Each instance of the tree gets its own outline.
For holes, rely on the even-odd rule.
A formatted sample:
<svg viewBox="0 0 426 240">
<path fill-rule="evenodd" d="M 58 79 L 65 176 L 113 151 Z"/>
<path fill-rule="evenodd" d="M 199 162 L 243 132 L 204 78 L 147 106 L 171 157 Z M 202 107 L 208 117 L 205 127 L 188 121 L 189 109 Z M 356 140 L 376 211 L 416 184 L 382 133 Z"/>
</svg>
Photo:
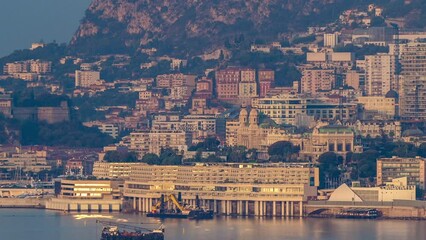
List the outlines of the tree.
<svg viewBox="0 0 426 240">
<path fill-rule="evenodd" d="M 271 145 L 268 149 L 268 154 L 271 156 L 276 156 L 281 157 L 282 160 L 286 161 L 291 160 L 293 156 L 299 152 L 299 147 L 295 147 L 291 142 L 285 141 L 280 141 Z M 273 158 L 276 159 L 276 157 Z"/>
<path fill-rule="evenodd" d="M 339 159 L 337 154 L 333 152 L 328 152 L 321 154 L 318 160 L 320 173 L 320 181 L 323 185 L 326 181 L 326 179 L 334 178 L 338 178 L 340 176 L 340 172 L 338 167 L 340 163 L 339 164 Z"/>
<path fill-rule="evenodd" d="M 105 161 L 110 162 L 136 162 L 138 161 L 137 154 L 134 152 L 113 151 L 109 151 L 105 154 L 104 159 Z"/>
<path fill-rule="evenodd" d="M 422 143 L 418 148 L 417 153 L 418 156 L 422 157 L 426 157 L 426 143 Z"/>
<path fill-rule="evenodd" d="M 386 23 L 384 18 L 382 17 L 373 17 L 371 20 L 371 27 L 381 27 L 386 26 Z"/>
<path fill-rule="evenodd" d="M 396 145 L 398 146 L 392 151 L 392 155 L 394 156 L 403 157 L 414 157 L 416 156 L 418 151 L 415 146 L 414 144 L 408 143 L 400 142 Z"/>
<path fill-rule="evenodd" d="M 142 158 L 142 162 L 146 163 L 150 165 L 159 165 L 161 164 L 161 160 L 160 160 L 159 156 L 153 153 L 149 153 L 143 156 L 145 157 Z"/>
<path fill-rule="evenodd" d="M 223 161 L 220 157 L 216 157 L 218 156 L 211 154 L 213 155 L 209 155 L 205 161 L 208 162 L 221 162 Z"/>
<path fill-rule="evenodd" d="M 182 156 L 177 155 L 175 151 L 173 149 L 167 148 L 165 149 L 163 149 L 160 155 L 161 165 L 181 165 L 182 163 Z"/>
<path fill-rule="evenodd" d="M 199 150 L 204 151 L 217 151 L 220 144 L 220 140 L 219 142 L 215 137 L 208 137 L 210 138 L 206 138 L 203 142 L 198 143 L 197 145 L 193 146 L 190 147 L 190 151 L 195 151 Z"/>
<path fill-rule="evenodd" d="M 238 146 L 236 147 L 232 147 L 228 149 L 227 154 L 227 161 L 230 162 L 240 163 L 245 162 L 247 161 L 246 148 L 247 147 L 242 146 Z"/>
<path fill-rule="evenodd" d="M 362 178 L 366 178 L 375 177 L 376 175 L 376 166 L 377 160 L 380 156 L 379 152 L 375 150 L 368 150 L 362 153 L 356 153 L 352 154 L 351 159 L 352 163 L 353 162 L 357 169 L 357 176 Z"/>
</svg>

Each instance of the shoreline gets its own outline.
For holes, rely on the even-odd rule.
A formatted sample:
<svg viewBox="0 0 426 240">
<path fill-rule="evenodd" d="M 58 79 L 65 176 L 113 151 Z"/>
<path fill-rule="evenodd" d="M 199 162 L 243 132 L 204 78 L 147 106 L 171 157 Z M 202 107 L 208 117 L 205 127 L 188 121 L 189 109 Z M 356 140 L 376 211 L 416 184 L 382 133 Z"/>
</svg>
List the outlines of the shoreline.
<svg viewBox="0 0 426 240">
<path fill-rule="evenodd" d="M 140 215 L 146 217 L 146 213 L 130 212 L 123 211 L 117 212 L 89 212 L 67 211 L 63 211 L 51 209 L 48 209 L 44 206 L 23 206 L 17 205 L 15 206 L 0 206 L 0 210 L 5 209 L 13 209 L 44 210 L 48 211 L 66 213 L 70 215 L 79 214 L 97 215 L 102 214 L 113 214 L 130 215 L 128 216 L 135 215 Z M 215 218 L 223 218 L 236 219 L 240 218 L 251 219 L 271 219 L 276 220 L 283 219 L 281 220 L 296 219 L 347 219 L 345 218 L 338 218 L 334 216 L 330 215 L 307 216 L 297 217 L 286 217 L 258 216 L 233 216 L 219 215 L 215 215 L 214 219 Z M 384 216 L 373 219 L 350 219 L 355 220 L 363 221 L 361 220 L 376 221 L 396 220 L 401 221 L 426 221 L 426 218 L 416 217 L 382 217 Z M 152 219 L 161 220 L 156 218 Z"/>
</svg>

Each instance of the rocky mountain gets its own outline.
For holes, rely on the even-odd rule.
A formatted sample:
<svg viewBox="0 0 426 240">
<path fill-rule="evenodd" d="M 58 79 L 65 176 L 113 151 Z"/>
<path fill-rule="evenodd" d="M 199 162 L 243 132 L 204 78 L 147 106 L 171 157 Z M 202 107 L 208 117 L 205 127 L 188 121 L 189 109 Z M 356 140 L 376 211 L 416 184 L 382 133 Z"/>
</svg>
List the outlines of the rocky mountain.
<svg viewBox="0 0 426 240">
<path fill-rule="evenodd" d="M 79 28 L 71 42 L 71 47 L 79 52 L 88 53 L 116 53 L 133 51 L 141 47 L 155 47 L 166 52 L 173 50 L 174 54 L 181 55 L 203 52 L 224 44 L 227 40 L 241 37 L 252 39 L 261 38 L 265 40 L 274 39 L 281 34 L 299 30 L 304 30 L 307 26 L 318 25 L 336 20 L 341 12 L 354 6 L 365 5 L 372 2 L 391 2 L 400 0 L 378 0 L 374 1 L 356 0 L 218 0 L 93 0 Z"/>
</svg>

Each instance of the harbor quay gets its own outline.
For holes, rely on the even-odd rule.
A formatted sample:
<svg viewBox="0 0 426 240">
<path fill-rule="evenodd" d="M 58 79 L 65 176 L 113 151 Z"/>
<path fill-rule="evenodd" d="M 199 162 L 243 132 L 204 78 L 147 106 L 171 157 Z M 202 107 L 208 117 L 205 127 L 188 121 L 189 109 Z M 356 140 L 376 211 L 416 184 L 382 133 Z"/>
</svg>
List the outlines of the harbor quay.
<svg viewBox="0 0 426 240">
<path fill-rule="evenodd" d="M 112 200 L 81 200 L 59 199 L 53 198 L 45 202 L 47 209 L 64 211 L 69 212 L 118 212 L 122 210 L 122 201 L 120 200 L 110 201 Z"/>
<path fill-rule="evenodd" d="M 407 219 L 426 220 L 426 202 L 422 201 L 416 201 L 396 200 L 392 202 L 375 201 L 361 202 L 349 202 L 327 201 L 308 201 L 304 206 L 304 211 L 305 216 L 310 217 L 324 217 L 333 216 L 337 213 L 343 210 L 348 209 L 376 209 L 381 212 L 381 217 L 385 218 L 396 219 Z"/>
</svg>

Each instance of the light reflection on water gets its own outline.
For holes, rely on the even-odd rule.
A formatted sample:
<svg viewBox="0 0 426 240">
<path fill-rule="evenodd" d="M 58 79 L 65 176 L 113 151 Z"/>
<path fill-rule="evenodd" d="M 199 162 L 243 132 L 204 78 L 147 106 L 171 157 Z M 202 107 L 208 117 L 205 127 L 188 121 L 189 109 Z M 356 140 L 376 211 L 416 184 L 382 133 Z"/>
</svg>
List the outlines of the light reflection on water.
<svg viewBox="0 0 426 240">
<path fill-rule="evenodd" d="M 353 220 L 337 219 L 301 219 L 235 218 L 220 217 L 214 220 L 194 221 L 183 219 L 168 219 L 163 222 L 166 228 L 166 240 L 184 240 L 191 239 L 214 240 L 230 240 L 234 239 L 251 240 L 301 240 L 350 240 L 354 239 L 371 240 L 375 239 L 382 240 L 426 239 L 426 221 Z M 130 224 L 141 223 L 148 223 L 144 227 L 153 228 L 159 225 L 159 220 L 147 218 L 138 215 L 116 214 L 70 214 L 61 212 L 26 209 L 0 209 L 0 239 L 13 240 L 24 240 L 28 239 L 35 240 L 49 239 L 56 240 L 98 240 L 102 226 L 96 223 L 96 219 L 108 221 L 126 222 Z"/>
</svg>

